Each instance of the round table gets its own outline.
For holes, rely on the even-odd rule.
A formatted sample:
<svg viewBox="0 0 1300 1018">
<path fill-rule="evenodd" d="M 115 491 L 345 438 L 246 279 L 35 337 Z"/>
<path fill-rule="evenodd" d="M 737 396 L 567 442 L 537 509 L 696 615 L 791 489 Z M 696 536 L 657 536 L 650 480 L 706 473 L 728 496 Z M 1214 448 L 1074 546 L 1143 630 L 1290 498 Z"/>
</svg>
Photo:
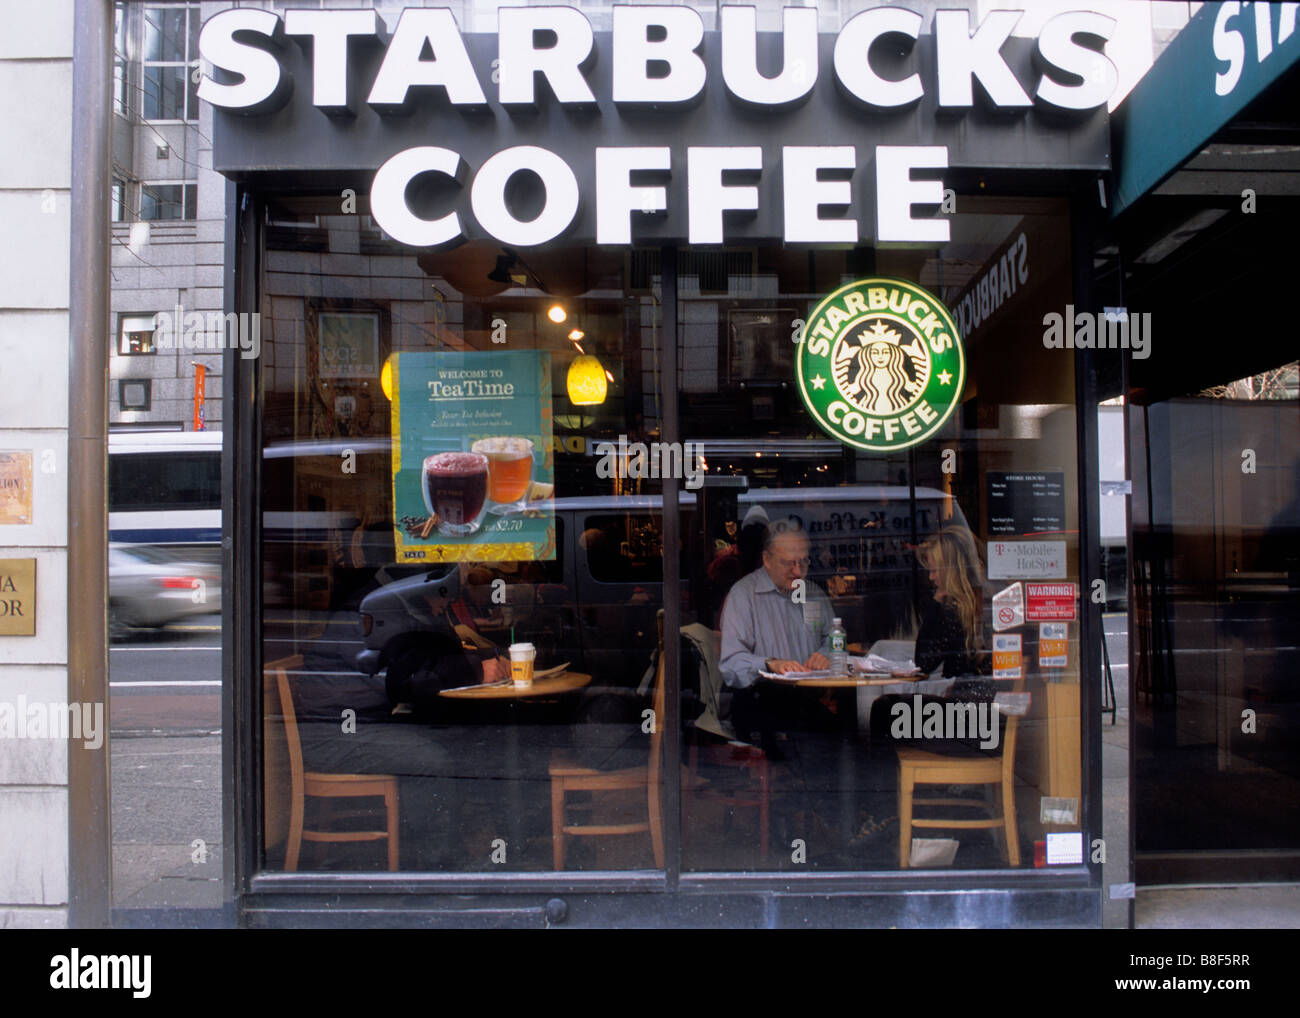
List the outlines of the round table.
<svg viewBox="0 0 1300 1018">
<path fill-rule="evenodd" d="M 454 699 L 477 700 L 515 700 L 557 695 L 587 687 L 592 681 L 592 675 L 576 672 L 566 671 L 558 675 L 537 679 L 529 687 L 517 687 L 511 682 L 501 682 L 448 689 L 439 692 L 439 696 Z"/>
</svg>

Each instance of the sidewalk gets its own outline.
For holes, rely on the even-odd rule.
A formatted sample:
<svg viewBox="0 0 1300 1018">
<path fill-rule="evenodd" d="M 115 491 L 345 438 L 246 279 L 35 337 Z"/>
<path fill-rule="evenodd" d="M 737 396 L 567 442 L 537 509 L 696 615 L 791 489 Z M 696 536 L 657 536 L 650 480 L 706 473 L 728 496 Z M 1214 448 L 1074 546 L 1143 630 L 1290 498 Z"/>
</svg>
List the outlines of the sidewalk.
<svg viewBox="0 0 1300 1018">
<path fill-rule="evenodd" d="M 1258 885 L 1198 887 L 1158 887 L 1137 890 L 1136 929 L 1300 929 L 1300 884 L 1262 884 Z"/>
</svg>

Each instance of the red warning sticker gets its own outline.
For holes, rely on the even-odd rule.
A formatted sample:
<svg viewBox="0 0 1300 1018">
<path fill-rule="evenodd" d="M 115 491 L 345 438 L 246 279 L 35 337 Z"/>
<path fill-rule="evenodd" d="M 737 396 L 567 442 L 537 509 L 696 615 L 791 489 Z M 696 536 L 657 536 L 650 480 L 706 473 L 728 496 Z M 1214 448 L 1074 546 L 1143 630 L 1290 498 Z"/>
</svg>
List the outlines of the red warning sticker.
<svg viewBox="0 0 1300 1018">
<path fill-rule="evenodd" d="M 1025 587 L 1025 618 L 1029 621 L 1074 621 L 1076 617 L 1076 606 L 1078 598 L 1078 586 L 1073 583 L 1056 583 L 1026 582 Z"/>
</svg>

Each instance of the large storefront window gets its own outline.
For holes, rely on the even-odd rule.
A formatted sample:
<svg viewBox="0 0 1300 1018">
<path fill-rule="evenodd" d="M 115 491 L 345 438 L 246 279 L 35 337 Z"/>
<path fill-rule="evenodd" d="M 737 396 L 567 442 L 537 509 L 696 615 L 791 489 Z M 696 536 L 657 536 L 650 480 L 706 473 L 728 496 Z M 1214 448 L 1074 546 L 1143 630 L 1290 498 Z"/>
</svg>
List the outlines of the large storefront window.
<svg viewBox="0 0 1300 1018">
<path fill-rule="evenodd" d="M 364 215 L 332 215 L 329 203 L 286 197 L 268 202 L 263 279 L 263 783 L 265 868 L 479 872 L 682 869 L 689 872 L 1031 867 L 1045 856 L 1047 834 L 1081 826 L 1076 419 L 1072 353 L 1043 347 L 1042 316 L 1071 302 L 1067 207 L 1059 200 L 966 197 L 950 243 L 937 250 L 795 251 L 772 246 L 676 251 L 675 320 L 665 322 L 660 249 L 545 248 L 525 254 L 481 242 L 438 253 L 409 251 L 388 241 Z M 922 286 L 950 309 L 964 341 L 964 375 L 953 413 L 931 440 L 881 453 L 858 449 L 818 429 L 798 394 L 793 361 L 808 317 L 825 295 L 864 277 Z M 904 338 L 866 318 L 860 384 L 871 387 L 874 341 L 898 347 Z M 854 672 L 825 676 L 833 619 L 841 619 Z M 681 767 L 665 765 L 666 698 L 679 702 Z M 665 547 L 665 477 L 677 478 L 676 516 L 679 548 Z M 533 685 L 516 686 L 510 657 L 533 651 Z M 678 597 L 681 632 L 661 636 L 664 604 Z M 665 587 L 665 558 L 678 555 L 679 590 Z M 665 669 L 662 640 L 677 639 L 679 669 Z M 676 343 L 677 378 L 664 378 L 665 343 Z M 665 389 L 677 386 L 677 427 L 665 418 Z"/>
<path fill-rule="evenodd" d="M 386 240 L 364 217 L 321 215 L 318 228 L 268 228 L 263 300 L 265 368 L 263 498 L 266 865 L 291 869 L 368 868 L 439 871 L 663 868 L 660 729 L 642 719 L 664 695 L 657 619 L 664 600 L 661 487 L 658 477 L 610 477 L 601 441 L 654 442 L 663 426 L 658 354 L 664 338 L 655 262 L 584 248 L 519 255 L 488 244 L 417 256 Z M 511 646 L 532 646 L 534 683 L 522 689 L 511 678 Z M 328 209 L 287 201 L 268 218 L 278 225 Z"/>
<path fill-rule="evenodd" d="M 767 247 L 682 255 L 678 325 L 683 437 L 701 442 L 709 465 L 687 533 L 690 601 L 682 675 L 685 773 L 683 867 L 688 870 L 883 870 L 904 866 L 983 868 L 1042 862 L 1047 833 L 1078 827 L 1080 793 L 1077 472 L 1072 358 L 1041 342 L 1043 315 L 1070 303 L 1070 265 L 1057 239 L 1069 229 L 1063 202 L 960 197 L 965 217 L 939 251 L 798 252 Z M 920 284 L 951 308 L 965 338 L 966 384 L 954 413 L 934 439 L 892 452 L 866 452 L 829 438 L 811 419 L 796 390 L 794 353 L 801 326 L 825 295 L 866 276 Z M 783 658 L 810 672 L 822 667 L 833 619 L 842 620 L 852 661 L 870 674 L 848 677 L 778 678 Z M 860 343 L 868 355 L 877 332 L 897 346 L 898 336 L 868 317 Z"/>
</svg>

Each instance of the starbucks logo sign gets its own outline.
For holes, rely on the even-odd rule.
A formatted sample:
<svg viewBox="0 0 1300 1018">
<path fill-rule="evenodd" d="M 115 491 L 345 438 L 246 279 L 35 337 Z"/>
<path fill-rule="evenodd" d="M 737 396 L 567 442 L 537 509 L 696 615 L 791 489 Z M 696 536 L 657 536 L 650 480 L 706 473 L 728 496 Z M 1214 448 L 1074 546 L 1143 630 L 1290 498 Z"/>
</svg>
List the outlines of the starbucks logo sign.
<svg viewBox="0 0 1300 1018">
<path fill-rule="evenodd" d="M 809 318 L 796 354 L 796 374 L 803 403 L 820 427 L 838 440 L 865 450 L 884 451 L 906 448 L 928 440 L 943 426 L 958 402 L 964 385 L 964 356 L 954 319 L 936 297 L 920 287 L 896 279 L 870 278 L 844 286 L 822 299 Z"/>
</svg>

